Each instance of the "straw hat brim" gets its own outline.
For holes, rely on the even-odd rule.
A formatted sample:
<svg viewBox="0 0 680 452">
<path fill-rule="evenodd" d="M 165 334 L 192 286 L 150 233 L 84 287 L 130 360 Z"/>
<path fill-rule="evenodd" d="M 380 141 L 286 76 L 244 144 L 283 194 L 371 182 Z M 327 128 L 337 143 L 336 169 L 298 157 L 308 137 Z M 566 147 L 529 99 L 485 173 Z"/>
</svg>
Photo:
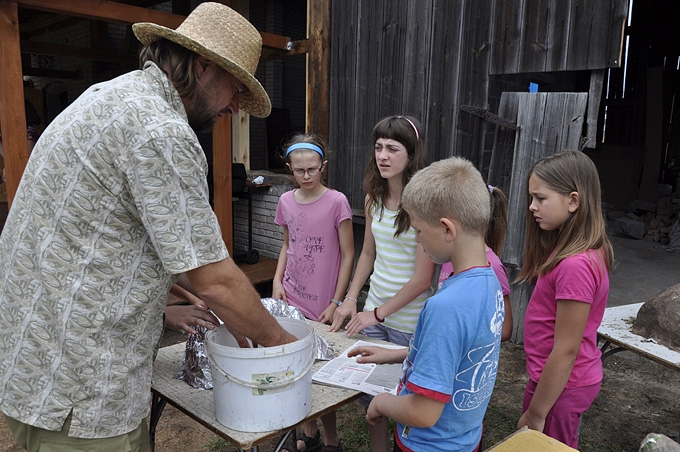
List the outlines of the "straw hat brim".
<svg viewBox="0 0 680 452">
<path fill-rule="evenodd" d="M 246 86 L 247 91 L 240 95 L 240 108 L 253 116 L 262 118 L 268 116 L 271 111 L 271 102 L 265 90 L 257 79 L 245 69 L 228 58 L 218 54 L 192 39 L 177 31 L 157 24 L 144 22 L 132 25 L 133 32 L 142 44 L 147 45 L 160 39 L 164 38 L 176 43 L 218 64 L 230 73 Z"/>
</svg>

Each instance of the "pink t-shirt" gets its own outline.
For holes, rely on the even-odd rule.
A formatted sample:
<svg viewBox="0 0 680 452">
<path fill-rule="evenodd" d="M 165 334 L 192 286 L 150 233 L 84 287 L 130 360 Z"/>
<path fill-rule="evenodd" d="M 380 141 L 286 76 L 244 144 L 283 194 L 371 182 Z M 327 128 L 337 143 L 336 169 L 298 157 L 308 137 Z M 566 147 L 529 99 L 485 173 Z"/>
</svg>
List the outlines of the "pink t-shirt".
<svg viewBox="0 0 680 452">
<path fill-rule="evenodd" d="M 511 293 L 510 285 L 507 270 L 493 250 L 489 248 L 486 252 L 486 256 L 489 263 L 493 269 L 501 285 L 503 295 L 505 296 Z M 442 286 L 443 281 L 449 277 L 453 271 L 452 263 L 448 262 L 441 265 L 440 274 L 439 276 L 438 287 Z"/>
<path fill-rule="evenodd" d="M 287 262 L 282 283 L 289 304 L 298 308 L 307 318 L 315 320 L 328 306 L 336 288 L 341 257 L 338 229 L 342 221 L 352 218 L 352 212 L 346 197 L 340 192 L 329 189 L 316 201 L 306 204 L 298 203 L 295 199 L 294 190 L 282 194 L 278 204 L 275 219 L 276 225 L 288 227 L 288 241 Z"/>
<path fill-rule="evenodd" d="M 557 305 L 557 300 L 572 300 L 592 304 L 578 355 L 566 387 L 571 388 L 588 386 L 602 381 L 602 372 L 601 353 L 597 346 L 597 331 L 604 315 L 609 289 L 609 275 L 599 252 L 595 250 L 585 252 L 565 258 L 552 270 L 546 274 L 537 278 L 536 285 L 527 307 L 524 322 L 524 346 L 526 354 L 527 371 L 531 380 L 538 382 L 542 371 L 554 345 L 554 333 Z"/>
</svg>

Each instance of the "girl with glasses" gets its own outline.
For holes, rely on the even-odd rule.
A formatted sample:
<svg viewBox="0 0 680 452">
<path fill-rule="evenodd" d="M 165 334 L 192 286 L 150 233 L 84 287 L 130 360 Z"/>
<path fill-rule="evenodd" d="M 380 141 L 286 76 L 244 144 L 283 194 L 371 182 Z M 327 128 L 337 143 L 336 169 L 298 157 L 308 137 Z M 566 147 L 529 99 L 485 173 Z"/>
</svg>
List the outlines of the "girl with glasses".
<svg viewBox="0 0 680 452">
<path fill-rule="evenodd" d="M 284 237 L 273 282 L 272 296 L 298 308 L 309 319 L 330 324 L 348 286 L 354 261 L 354 247 L 351 208 L 344 194 L 326 187 L 320 181 L 327 162 L 324 143 L 319 137 L 309 134 L 300 134 L 293 137 L 286 147 L 285 157 L 287 166 L 294 176 L 299 188 L 282 194 L 278 204 L 275 219 L 276 224 L 283 227 Z M 323 447 L 323 452 L 342 452 L 342 446 L 339 441 L 336 426 L 336 412 L 321 416 L 327 445 L 322 443 L 315 420 L 303 424 L 303 432 L 298 436 L 295 449 L 301 452 L 317 450 Z"/>
</svg>

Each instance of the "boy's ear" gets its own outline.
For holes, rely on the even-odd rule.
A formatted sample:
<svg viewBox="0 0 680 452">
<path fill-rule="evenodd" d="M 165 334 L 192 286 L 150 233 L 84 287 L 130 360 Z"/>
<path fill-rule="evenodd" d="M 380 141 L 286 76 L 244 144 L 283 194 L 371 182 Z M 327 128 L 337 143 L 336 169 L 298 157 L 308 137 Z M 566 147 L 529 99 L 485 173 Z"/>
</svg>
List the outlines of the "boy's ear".
<svg viewBox="0 0 680 452">
<path fill-rule="evenodd" d="M 574 213 L 579 208 L 580 202 L 580 197 L 578 192 L 574 191 L 569 194 L 569 198 L 568 209 L 570 213 Z"/>
<path fill-rule="evenodd" d="M 448 218 L 442 217 L 444 218 L 440 218 L 439 222 L 442 227 L 444 227 L 445 239 L 448 242 L 453 241 L 457 234 L 456 224 Z"/>
</svg>

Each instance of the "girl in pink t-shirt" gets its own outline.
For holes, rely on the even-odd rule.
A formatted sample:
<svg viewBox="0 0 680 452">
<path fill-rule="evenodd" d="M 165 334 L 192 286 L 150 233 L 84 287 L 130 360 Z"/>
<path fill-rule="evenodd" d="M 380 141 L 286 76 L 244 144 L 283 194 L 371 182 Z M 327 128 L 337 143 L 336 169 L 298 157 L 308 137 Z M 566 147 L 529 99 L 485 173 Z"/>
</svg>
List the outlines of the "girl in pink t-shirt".
<svg viewBox="0 0 680 452">
<path fill-rule="evenodd" d="M 497 187 L 488 184 L 490 199 L 491 214 L 485 237 L 487 259 L 494 271 L 501 285 L 504 301 L 505 316 L 503 326 L 501 340 L 505 341 L 510 339 L 512 335 L 513 325 L 513 321 L 511 305 L 509 298 L 511 291 L 507 270 L 499 258 L 503 245 L 507 227 L 507 198 L 503 191 Z M 454 270 L 451 263 L 447 262 L 441 266 L 438 282 L 439 289 L 445 280 L 452 275 Z"/>
<path fill-rule="evenodd" d="M 539 160 L 528 174 L 528 203 L 525 260 L 517 281 L 531 282 L 536 278 L 536 285 L 526 310 L 524 325 L 524 341 L 529 379 L 524 397 L 523 412 L 517 428 L 525 426 L 542 432 L 574 448 L 578 447 L 579 426 L 582 415 L 590 406 L 599 392 L 602 378 L 601 352 L 597 347 L 597 330 L 603 317 L 609 290 L 609 277 L 613 264 L 613 251 L 605 229 L 605 223 L 601 208 L 601 190 L 597 170 L 592 160 L 580 151 L 566 151 Z"/>
<path fill-rule="evenodd" d="M 293 137 L 286 147 L 286 165 L 293 174 L 300 188 L 284 193 L 278 203 L 275 219 L 275 223 L 283 227 L 284 237 L 273 282 L 272 297 L 285 300 L 289 304 L 298 308 L 307 318 L 330 324 L 348 286 L 354 259 L 354 246 L 351 208 L 345 195 L 322 185 L 321 178 L 327 162 L 324 144 L 318 136 L 307 134 L 300 134 Z M 300 452 L 320 449 L 323 445 L 315 420 L 304 424 L 302 433 L 298 436 L 296 448 Z M 326 443 L 322 450 L 326 452 L 342 452 L 337 432 L 335 411 L 321 417 L 324 428 Z"/>
</svg>

